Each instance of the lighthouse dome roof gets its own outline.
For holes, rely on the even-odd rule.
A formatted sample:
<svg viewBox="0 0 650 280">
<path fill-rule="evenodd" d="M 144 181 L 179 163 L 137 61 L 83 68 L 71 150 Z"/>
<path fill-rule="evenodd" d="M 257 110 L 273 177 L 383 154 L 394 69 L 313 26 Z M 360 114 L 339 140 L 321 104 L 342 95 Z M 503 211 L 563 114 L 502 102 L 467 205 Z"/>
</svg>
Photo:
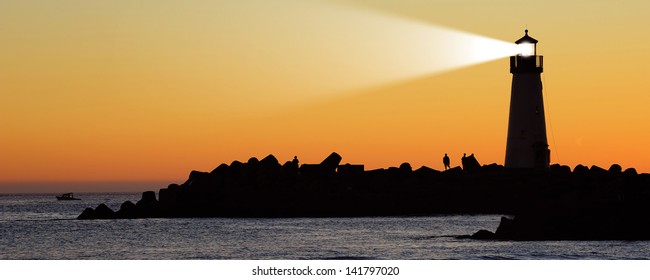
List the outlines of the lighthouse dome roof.
<svg viewBox="0 0 650 280">
<path fill-rule="evenodd" d="M 525 33 L 525 35 L 521 38 L 514 42 L 516 43 L 514 44 L 530 43 L 535 44 L 539 41 L 533 38 L 528 35 L 528 31 L 526 28 Z"/>
</svg>

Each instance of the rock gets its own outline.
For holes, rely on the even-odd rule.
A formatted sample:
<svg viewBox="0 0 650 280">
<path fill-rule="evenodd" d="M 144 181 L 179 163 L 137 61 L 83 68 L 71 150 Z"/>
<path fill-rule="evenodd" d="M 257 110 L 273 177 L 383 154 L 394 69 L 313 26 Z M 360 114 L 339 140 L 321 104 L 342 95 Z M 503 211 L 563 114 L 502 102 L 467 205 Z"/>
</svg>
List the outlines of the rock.
<svg viewBox="0 0 650 280">
<path fill-rule="evenodd" d="M 323 177 L 335 174 L 341 160 L 341 156 L 334 152 L 326 158 L 319 164 L 304 164 L 300 166 L 299 170 L 300 174 L 311 180 L 316 178 Z"/>
<path fill-rule="evenodd" d="M 174 208 L 178 206 L 178 199 L 180 188 L 181 187 L 175 184 L 171 184 L 166 188 L 160 189 L 158 194 L 159 198 L 159 205 L 162 211 L 173 212 Z"/>
<path fill-rule="evenodd" d="M 136 205 L 130 201 L 125 201 L 127 202 L 122 203 L 119 210 L 115 213 L 118 218 L 135 218 L 139 216 L 138 213 Z"/>
<path fill-rule="evenodd" d="M 231 176 L 236 178 L 240 176 L 242 173 L 246 165 L 244 163 L 234 160 L 230 165 L 228 174 Z"/>
<path fill-rule="evenodd" d="M 269 155 L 260 161 L 260 166 L 261 164 L 262 168 L 275 167 L 280 165 L 279 162 L 275 156 L 271 154 L 269 154 Z"/>
<path fill-rule="evenodd" d="M 470 239 L 487 240 L 492 240 L 497 238 L 496 234 L 486 230 L 479 230 L 479 231 L 471 235 Z"/>
<path fill-rule="evenodd" d="M 95 211 L 93 208 L 87 207 L 77 218 L 77 219 L 82 220 L 95 219 Z"/>
<path fill-rule="evenodd" d="M 414 171 L 417 172 L 419 172 L 423 174 L 436 174 L 436 175 L 440 173 L 440 171 L 436 170 L 426 166 L 422 166 L 418 169 Z"/>
<path fill-rule="evenodd" d="M 234 161 L 230 164 L 230 168 L 242 168 L 244 165 L 245 164 L 239 161 L 236 160 Z"/>
<path fill-rule="evenodd" d="M 263 175 L 267 176 L 271 174 L 275 174 L 279 172 L 281 166 L 278 161 L 273 155 L 270 155 L 261 160 L 258 166 L 257 175 Z"/>
<path fill-rule="evenodd" d="M 402 172 L 404 172 L 408 173 L 412 172 L 412 168 L 410 164 L 411 163 L 406 162 L 404 163 L 402 163 L 399 168 Z"/>
<path fill-rule="evenodd" d="M 413 175 L 418 178 L 421 178 L 421 180 L 426 181 L 432 182 L 439 178 L 440 174 L 442 174 L 442 172 L 425 166 L 423 166 L 413 172 Z"/>
<path fill-rule="evenodd" d="M 144 217 L 158 217 L 160 214 L 160 208 L 159 203 L 156 199 L 155 192 L 151 191 L 143 192 L 142 197 L 136 204 L 138 215 Z"/>
<path fill-rule="evenodd" d="M 622 167 L 618 164 L 612 164 L 609 169 L 608 171 L 613 174 L 616 175 L 618 175 L 622 173 Z"/>
<path fill-rule="evenodd" d="M 348 164 L 338 166 L 337 170 L 338 174 L 340 174 L 344 176 L 359 176 L 363 174 L 364 172 L 365 166 L 363 165 L 354 165 L 347 163 Z"/>
<path fill-rule="evenodd" d="M 566 176 L 571 174 L 571 169 L 570 167 L 565 165 L 554 164 L 550 166 L 550 170 L 551 174 L 555 175 L 559 175 Z"/>
<path fill-rule="evenodd" d="M 211 173 L 192 170 L 194 171 L 191 171 L 187 181 L 186 180 L 185 185 L 192 186 L 208 187 L 210 184 Z M 155 199 L 155 195 L 154 193 L 154 197 Z"/>
<path fill-rule="evenodd" d="M 290 177 L 291 178 L 295 178 L 299 173 L 299 166 L 297 162 L 291 161 L 287 161 L 282 167 L 282 169 L 286 175 Z"/>
<path fill-rule="evenodd" d="M 447 175 L 445 176 L 458 177 L 464 175 L 464 171 L 463 170 L 460 166 L 456 166 L 456 167 L 451 168 L 442 172 L 442 174 Z"/>
<path fill-rule="evenodd" d="M 307 179 L 312 180 L 327 174 L 327 172 L 318 164 L 302 164 L 299 168 L 299 172 L 300 176 Z"/>
<path fill-rule="evenodd" d="M 590 172 L 595 173 L 603 174 L 607 174 L 608 171 L 603 168 L 600 167 L 595 165 L 592 165 L 589 170 Z"/>
<path fill-rule="evenodd" d="M 623 173 L 624 175 L 631 176 L 638 175 L 638 174 L 635 168 L 630 168 L 626 169 Z"/>
<path fill-rule="evenodd" d="M 252 157 L 248 160 L 247 165 L 252 166 L 258 165 L 259 161 L 256 157 Z"/>
<path fill-rule="evenodd" d="M 495 233 L 496 237 L 500 238 L 501 239 L 510 239 L 514 237 L 516 232 L 515 231 L 515 226 L 514 221 L 510 219 L 505 217 L 501 217 L 501 220 L 499 225 Z"/>
<path fill-rule="evenodd" d="M 481 171 L 486 173 L 490 173 L 494 174 L 498 173 L 502 173 L 505 171 L 505 167 L 504 166 L 493 163 L 494 164 L 485 165 L 481 167 Z"/>
<path fill-rule="evenodd" d="M 257 174 L 255 174 L 256 178 L 256 186 L 266 189 L 274 189 L 278 188 L 277 182 L 279 179 L 281 172 L 281 166 L 276 158 L 272 155 L 267 155 L 258 165 Z"/>
<path fill-rule="evenodd" d="M 94 213 L 94 219 L 112 219 L 116 218 L 115 212 L 107 206 L 106 205 L 102 203 L 95 208 Z"/>
<path fill-rule="evenodd" d="M 610 178 L 610 173 L 606 170 L 600 167 L 594 165 L 590 168 L 589 172 L 592 177 L 598 180 L 606 180 Z"/>
<path fill-rule="evenodd" d="M 580 164 L 574 168 L 573 173 L 579 175 L 587 175 L 590 169 L 585 166 Z"/>
<path fill-rule="evenodd" d="M 226 174 L 224 173 L 228 172 L 229 166 L 227 164 L 223 163 L 224 164 L 220 164 L 217 168 L 214 169 L 209 173 L 214 174 Z"/>
<path fill-rule="evenodd" d="M 158 202 L 156 199 L 156 195 L 154 191 L 146 191 L 142 193 L 142 197 L 140 201 L 138 201 L 138 204 L 157 204 Z"/>
<path fill-rule="evenodd" d="M 340 155 L 335 152 L 331 154 L 320 163 L 320 165 L 324 170 L 328 171 L 335 172 L 337 167 L 338 167 L 342 159 Z"/>
<path fill-rule="evenodd" d="M 409 163 L 404 163 L 397 167 L 366 171 L 363 165 L 338 165 L 342 157 L 334 152 L 319 164 L 305 164 L 297 169 L 298 162 L 287 162 L 282 168 L 274 156 L 270 155 L 259 161 L 253 158 L 245 164 L 235 160 L 230 166 L 222 164 L 209 173 L 197 171 L 190 172 L 188 181 L 182 185 L 172 184 L 160 190 L 157 201 L 155 192 L 144 192 L 138 203 L 124 202 L 117 213 L 102 204 L 95 209 L 86 208 L 77 219 L 142 218 L 159 217 L 321 217 L 414 215 L 500 213 L 512 215 L 516 218 L 503 217 L 495 232 L 481 231 L 473 235 L 478 239 L 523 240 L 650 239 L 650 190 L 650 174 L 637 174 L 635 169 L 628 169 L 619 176 L 622 168 L 614 164 L 608 171 L 596 166 L 588 168 L 579 164 L 572 173 L 568 166 L 553 165 L 542 172 L 519 171 L 492 164 L 481 167 L 473 155 L 465 158 L 464 169 L 455 167 L 443 172 L 424 167 L 414 171 Z"/>
</svg>

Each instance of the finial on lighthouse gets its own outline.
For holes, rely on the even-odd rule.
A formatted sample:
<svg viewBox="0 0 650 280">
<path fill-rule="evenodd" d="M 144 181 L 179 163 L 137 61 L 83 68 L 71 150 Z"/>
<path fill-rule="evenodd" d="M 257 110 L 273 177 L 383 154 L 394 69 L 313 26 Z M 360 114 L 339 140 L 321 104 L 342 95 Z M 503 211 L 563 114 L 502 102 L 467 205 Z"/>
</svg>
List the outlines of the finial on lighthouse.
<svg viewBox="0 0 650 280">
<path fill-rule="evenodd" d="M 528 30 L 526 27 L 525 31 L 525 35 L 528 35 Z"/>
</svg>

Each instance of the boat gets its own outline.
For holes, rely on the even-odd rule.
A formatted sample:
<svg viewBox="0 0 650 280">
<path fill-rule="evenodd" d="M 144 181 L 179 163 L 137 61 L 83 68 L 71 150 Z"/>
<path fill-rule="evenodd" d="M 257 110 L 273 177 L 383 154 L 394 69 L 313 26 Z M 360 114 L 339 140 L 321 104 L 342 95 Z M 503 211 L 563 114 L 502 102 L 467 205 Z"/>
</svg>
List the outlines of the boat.
<svg viewBox="0 0 650 280">
<path fill-rule="evenodd" d="M 56 196 L 57 200 L 80 200 L 79 198 L 75 198 L 73 194 L 74 193 L 65 193 L 59 196 Z"/>
</svg>

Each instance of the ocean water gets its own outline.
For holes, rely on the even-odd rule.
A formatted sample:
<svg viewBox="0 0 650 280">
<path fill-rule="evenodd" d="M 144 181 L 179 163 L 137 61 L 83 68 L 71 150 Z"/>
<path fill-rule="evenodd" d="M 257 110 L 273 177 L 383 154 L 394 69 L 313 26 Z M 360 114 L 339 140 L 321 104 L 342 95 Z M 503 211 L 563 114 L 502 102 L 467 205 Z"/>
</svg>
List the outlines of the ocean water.
<svg viewBox="0 0 650 280">
<path fill-rule="evenodd" d="M 83 221 L 74 219 L 86 208 L 104 203 L 116 211 L 125 200 L 138 201 L 140 193 L 79 193 L 79 201 L 57 201 L 52 194 L 0 195 L 0 259 L 165 259 L 318 259 L 409 259 L 424 260 L 447 259 L 621 259 L 650 259 L 650 241 L 561 241 L 539 242 L 482 241 L 454 238 L 459 235 L 471 234 L 481 229 L 495 230 L 500 220 L 500 215 L 464 215 L 417 217 L 310 218 L 235 218 L 190 218 L 168 219 L 100 220 Z"/>
</svg>

